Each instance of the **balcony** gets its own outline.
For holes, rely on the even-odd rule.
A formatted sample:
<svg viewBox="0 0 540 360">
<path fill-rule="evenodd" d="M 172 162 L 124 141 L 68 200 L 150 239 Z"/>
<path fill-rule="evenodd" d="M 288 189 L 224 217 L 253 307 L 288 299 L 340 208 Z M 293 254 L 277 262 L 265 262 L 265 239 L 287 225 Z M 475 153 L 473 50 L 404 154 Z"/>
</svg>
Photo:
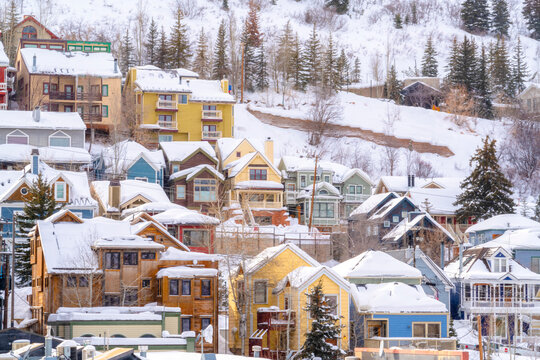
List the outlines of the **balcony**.
<svg viewBox="0 0 540 360">
<path fill-rule="evenodd" d="M 288 205 L 292 204 L 296 204 L 296 199 L 298 195 L 298 192 L 296 191 L 285 191 L 285 204 Z"/>
<path fill-rule="evenodd" d="M 158 99 L 156 103 L 156 110 L 179 111 L 178 110 L 176 101 L 170 100 L 166 100 Z"/>
<path fill-rule="evenodd" d="M 0 110 L 7 110 L 7 104 L 1 103 L 0 104 Z"/>
<path fill-rule="evenodd" d="M 358 194 L 344 194 L 343 197 L 343 201 L 346 202 L 363 202 L 368 199 L 370 195 Z"/>
<path fill-rule="evenodd" d="M 218 110 L 203 110 L 202 113 L 202 120 L 205 121 L 222 121 L 222 111 Z"/>
<path fill-rule="evenodd" d="M 73 92 L 64 92 L 54 91 L 50 91 L 49 94 L 49 99 L 52 100 L 75 100 L 75 93 Z"/>
<path fill-rule="evenodd" d="M 97 114 L 91 113 L 82 113 L 80 115 L 84 122 L 101 122 L 102 120 L 102 114 L 96 113 Z"/>
<path fill-rule="evenodd" d="M 158 120 L 158 125 L 161 129 L 172 130 L 177 130 L 177 122 L 175 121 L 170 121 Z"/>
<path fill-rule="evenodd" d="M 258 309 L 257 314 L 257 329 L 281 330 L 285 330 L 288 328 L 294 331 L 296 323 L 295 322 L 296 316 L 294 311 L 274 309 L 274 307 L 269 307 L 271 308 Z"/>
<path fill-rule="evenodd" d="M 102 99 L 102 94 L 100 93 L 94 93 L 90 92 L 92 93 L 77 93 L 77 100 L 84 101 L 101 101 Z"/>
<path fill-rule="evenodd" d="M 208 140 L 212 141 L 213 140 L 217 140 L 221 138 L 222 136 L 222 132 L 220 131 L 203 131 L 202 134 L 202 140 Z"/>
<path fill-rule="evenodd" d="M 0 91 L 4 91 L 7 90 L 7 83 L 3 82 L 5 83 L 0 83 Z"/>
</svg>

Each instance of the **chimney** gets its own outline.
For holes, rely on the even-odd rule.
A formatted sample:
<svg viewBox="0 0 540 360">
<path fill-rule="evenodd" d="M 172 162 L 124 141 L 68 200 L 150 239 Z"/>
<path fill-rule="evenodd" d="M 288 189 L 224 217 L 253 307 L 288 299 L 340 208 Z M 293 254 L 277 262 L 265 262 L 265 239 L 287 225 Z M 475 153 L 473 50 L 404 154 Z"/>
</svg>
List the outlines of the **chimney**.
<svg viewBox="0 0 540 360">
<path fill-rule="evenodd" d="M 190 84 L 190 80 L 186 80 L 186 81 L 188 88 Z"/>
<path fill-rule="evenodd" d="M 414 174 L 409 176 L 411 176 L 411 187 L 415 187 L 415 176 Z"/>
<path fill-rule="evenodd" d="M 114 62 L 114 73 L 118 73 L 118 61 L 115 57 Z"/>
<path fill-rule="evenodd" d="M 39 172 L 39 150 L 37 149 L 33 149 L 31 153 L 31 173 L 35 175 L 37 175 Z"/>
<path fill-rule="evenodd" d="M 33 56 L 32 72 L 37 72 L 37 58 L 35 53 Z"/>
<path fill-rule="evenodd" d="M 264 143 L 264 148 L 265 156 L 268 158 L 272 165 L 274 164 L 274 147 L 273 140 L 269 137 L 268 136 Z"/>
<path fill-rule="evenodd" d="M 109 206 L 115 208 L 116 208 L 118 212 L 120 209 L 120 202 L 121 188 L 119 180 L 111 180 L 109 184 Z"/>
<path fill-rule="evenodd" d="M 222 90 L 224 93 L 229 93 L 229 89 L 228 80 L 224 78 L 224 79 L 221 80 L 221 84 Z"/>
<path fill-rule="evenodd" d="M 182 84 L 182 78 L 183 77 L 179 76 L 179 84 Z"/>
<path fill-rule="evenodd" d="M 41 112 L 40 107 L 38 106 L 36 106 L 33 111 L 32 113 L 32 117 L 34 122 L 40 122 Z"/>
</svg>

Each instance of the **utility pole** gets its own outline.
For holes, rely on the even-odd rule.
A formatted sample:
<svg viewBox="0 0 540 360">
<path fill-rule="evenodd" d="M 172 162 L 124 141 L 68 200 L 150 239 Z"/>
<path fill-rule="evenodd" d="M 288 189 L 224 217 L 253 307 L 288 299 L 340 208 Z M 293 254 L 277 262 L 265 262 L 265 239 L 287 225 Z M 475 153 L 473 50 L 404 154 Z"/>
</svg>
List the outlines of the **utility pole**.
<svg viewBox="0 0 540 360">
<path fill-rule="evenodd" d="M 483 360 L 483 354 L 482 335 L 481 316 L 479 315 L 477 315 L 477 321 L 478 333 L 479 351 L 479 360 Z"/>
<path fill-rule="evenodd" d="M 13 328 L 14 326 L 14 310 L 15 288 L 14 275 L 15 255 L 15 236 L 17 219 L 17 215 L 13 213 L 12 230 L 12 252 L 11 257 L 12 255 L 11 274 L 11 326 L 9 327 Z"/>
<path fill-rule="evenodd" d="M 315 159 L 315 164 L 314 175 L 312 192 L 310 209 L 309 226 L 309 232 L 311 232 L 312 226 L 312 221 L 314 204 L 314 200 L 316 187 L 317 177 L 317 172 L 318 156 L 316 156 Z"/>
<path fill-rule="evenodd" d="M 2 255 L 5 260 L 5 266 L 3 275 L 5 283 L 4 290 L 3 313 L 2 320 L 2 330 L 7 328 L 8 304 L 9 285 L 8 278 L 9 260 L 9 256 L 5 253 L 6 249 L 5 242 L 3 236 L 3 226 L 8 223 L 4 219 L 0 218 L 0 242 L 2 246 Z"/>
<path fill-rule="evenodd" d="M 243 42 L 241 44 L 241 99 L 240 103 L 243 103 L 244 101 L 244 70 L 245 72 L 244 65 L 244 50 L 245 46 Z"/>
</svg>

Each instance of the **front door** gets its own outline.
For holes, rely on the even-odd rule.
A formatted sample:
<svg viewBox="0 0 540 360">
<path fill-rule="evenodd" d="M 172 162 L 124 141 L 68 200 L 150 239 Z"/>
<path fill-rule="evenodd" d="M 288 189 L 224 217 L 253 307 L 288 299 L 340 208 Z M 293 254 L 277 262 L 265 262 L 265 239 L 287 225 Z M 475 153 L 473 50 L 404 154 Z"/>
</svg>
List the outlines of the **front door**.
<svg viewBox="0 0 540 360">
<path fill-rule="evenodd" d="M 66 94 L 66 99 L 71 100 L 69 99 L 73 99 L 73 86 L 71 85 L 65 85 L 64 88 L 64 90 Z"/>
</svg>

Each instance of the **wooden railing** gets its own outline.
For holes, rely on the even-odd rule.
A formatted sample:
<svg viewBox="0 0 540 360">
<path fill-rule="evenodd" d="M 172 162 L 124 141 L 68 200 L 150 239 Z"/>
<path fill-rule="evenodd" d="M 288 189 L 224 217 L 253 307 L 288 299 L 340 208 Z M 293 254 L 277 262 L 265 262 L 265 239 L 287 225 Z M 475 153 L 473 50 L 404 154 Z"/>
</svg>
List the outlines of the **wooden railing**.
<svg viewBox="0 0 540 360">
<path fill-rule="evenodd" d="M 205 120 L 222 120 L 222 111 L 218 110 L 203 110 L 202 113 L 202 119 Z"/>
<path fill-rule="evenodd" d="M 100 93 L 95 93 L 89 92 L 91 93 L 77 93 L 77 100 L 84 101 L 101 101 L 102 99 L 102 94 Z"/>
<path fill-rule="evenodd" d="M 64 92 L 54 91 L 50 91 L 49 94 L 49 99 L 54 100 L 75 100 L 75 93 L 73 92 Z"/>
<path fill-rule="evenodd" d="M 203 131 L 202 135 L 202 139 L 205 140 L 216 140 L 221 138 L 222 136 L 222 132 L 220 131 Z"/>
<path fill-rule="evenodd" d="M 85 113 L 81 113 L 83 114 L 80 114 L 84 122 L 101 122 L 102 120 L 102 114 Z"/>
</svg>

